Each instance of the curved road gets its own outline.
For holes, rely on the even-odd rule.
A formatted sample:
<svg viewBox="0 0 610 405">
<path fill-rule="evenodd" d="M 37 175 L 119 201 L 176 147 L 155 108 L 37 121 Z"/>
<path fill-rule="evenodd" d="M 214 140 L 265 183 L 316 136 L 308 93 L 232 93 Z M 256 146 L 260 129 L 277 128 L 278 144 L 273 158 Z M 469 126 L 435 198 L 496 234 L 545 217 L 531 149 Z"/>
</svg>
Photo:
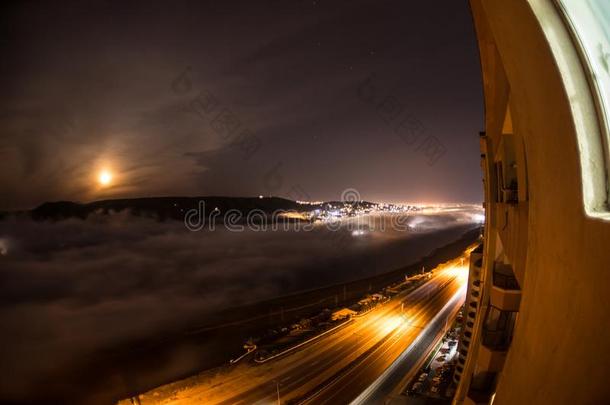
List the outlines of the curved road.
<svg viewBox="0 0 610 405">
<path fill-rule="evenodd" d="M 467 260 L 463 256 L 438 267 L 429 281 L 405 296 L 398 296 L 382 306 L 354 320 L 338 330 L 289 355 L 260 365 L 246 363 L 223 370 L 209 372 L 153 390 L 141 396 L 141 404 L 148 404 L 273 404 L 277 403 L 279 391 L 281 403 L 336 404 L 348 404 L 364 391 L 408 348 L 414 343 L 424 327 L 451 301 L 456 308 L 462 305 L 462 299 L 452 299 L 458 294 L 463 294 L 467 276 Z"/>
</svg>

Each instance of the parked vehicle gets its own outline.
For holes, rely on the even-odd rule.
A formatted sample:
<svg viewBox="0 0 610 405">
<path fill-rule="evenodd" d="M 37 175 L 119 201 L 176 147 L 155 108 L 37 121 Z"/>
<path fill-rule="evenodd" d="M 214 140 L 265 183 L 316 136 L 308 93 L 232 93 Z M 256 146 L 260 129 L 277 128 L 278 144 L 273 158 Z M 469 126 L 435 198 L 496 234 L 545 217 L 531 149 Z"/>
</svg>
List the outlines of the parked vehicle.
<svg viewBox="0 0 610 405">
<path fill-rule="evenodd" d="M 420 394 L 423 390 L 423 385 L 421 382 L 418 382 L 414 383 L 410 390 L 406 393 L 409 395 L 411 395 Z"/>
</svg>

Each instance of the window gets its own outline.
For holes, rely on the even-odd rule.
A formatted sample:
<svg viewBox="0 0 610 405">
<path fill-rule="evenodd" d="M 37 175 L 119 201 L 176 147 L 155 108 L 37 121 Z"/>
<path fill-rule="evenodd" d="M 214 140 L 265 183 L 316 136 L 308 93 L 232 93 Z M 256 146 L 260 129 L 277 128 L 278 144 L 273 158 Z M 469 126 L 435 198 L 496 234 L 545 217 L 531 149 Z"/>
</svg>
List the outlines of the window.
<svg viewBox="0 0 610 405">
<path fill-rule="evenodd" d="M 518 188 L 516 174 L 516 167 L 513 163 L 508 169 L 510 170 L 505 170 L 503 161 L 501 160 L 495 163 L 496 178 L 497 184 L 497 197 L 496 201 L 500 203 L 516 203 L 518 200 Z"/>
<path fill-rule="evenodd" d="M 489 306 L 484 326 L 483 337 L 483 344 L 490 348 L 498 350 L 507 350 L 512 339 L 513 330 L 517 314 L 516 312 L 504 311 L 492 306 Z"/>
<path fill-rule="evenodd" d="M 608 177 L 610 173 L 610 165 L 608 164 L 610 156 L 610 128 L 609 124 L 610 114 L 610 0 L 556 0 L 571 32 L 587 76 L 588 81 L 595 100 L 600 129 L 603 135 L 602 146 L 604 150 L 600 155 L 604 158 L 606 164 L 605 195 L 606 211 L 608 207 Z M 600 203 L 593 203 L 599 207 Z M 585 195 L 587 190 L 585 184 Z"/>
<path fill-rule="evenodd" d="M 610 2 L 606 0 L 560 0 L 564 10 L 578 39 L 588 66 L 592 73 L 591 79 L 601 102 L 601 109 L 605 119 L 606 133 L 608 128 L 608 112 L 610 110 Z"/>
</svg>

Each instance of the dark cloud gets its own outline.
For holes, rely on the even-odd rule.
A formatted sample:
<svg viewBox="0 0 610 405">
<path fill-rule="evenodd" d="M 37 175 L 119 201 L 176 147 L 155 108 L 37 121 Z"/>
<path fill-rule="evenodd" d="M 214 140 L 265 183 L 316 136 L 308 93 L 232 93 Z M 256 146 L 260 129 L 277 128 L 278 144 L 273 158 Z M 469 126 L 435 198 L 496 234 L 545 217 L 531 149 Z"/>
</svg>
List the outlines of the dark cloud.
<svg viewBox="0 0 610 405">
<path fill-rule="evenodd" d="M 3 60 L 0 79 L 3 90 L 0 119 L 0 208 L 32 207 L 46 200 L 92 200 L 101 198 L 166 194 L 191 195 L 214 194 L 257 195 L 265 192 L 261 180 L 269 166 L 280 160 L 291 183 L 302 185 L 314 199 L 334 199 L 346 186 L 357 187 L 368 200 L 412 201 L 416 200 L 477 201 L 481 199 L 477 135 L 482 123 L 481 89 L 475 39 L 466 2 L 451 2 L 439 8 L 435 3 L 361 0 L 340 2 L 270 1 L 146 3 L 115 4 L 110 2 L 14 3 L 3 12 Z M 379 95 L 395 97 L 407 114 L 422 122 L 428 136 L 436 136 L 446 148 L 446 154 L 432 167 L 424 155 L 405 144 L 374 106 L 360 101 L 356 92 L 360 82 L 375 73 Z M 210 124 L 211 118 L 189 113 L 187 106 L 202 91 L 209 92 L 262 142 L 255 155 L 248 160 L 227 155 L 231 142 L 221 138 Z M 102 163 L 112 166 L 119 176 L 115 187 L 103 191 L 95 189 L 91 177 Z M 188 69 L 190 88 L 176 92 L 171 83 Z M 221 162 L 189 158 L 191 153 L 218 156 Z"/>
<path fill-rule="evenodd" d="M 0 257 L 0 282 L 3 292 L 0 298 L 0 314 L 5 332 L 0 339 L 3 374 L 0 390 L 4 399 L 24 400 L 40 385 L 56 390 L 63 373 L 77 362 L 85 362 L 92 355 L 132 340 L 154 336 L 156 332 L 182 328 L 196 318 L 201 322 L 209 315 L 226 308 L 337 282 L 368 276 L 397 268 L 456 238 L 472 220 L 473 210 L 415 216 L 411 219 L 419 226 L 418 233 L 386 230 L 355 237 L 346 229 L 331 233 L 321 228 L 311 232 L 230 232 L 222 228 L 213 231 L 189 232 L 181 222 L 165 222 L 133 217 L 126 213 L 103 216 L 92 215 L 85 221 L 36 222 L 12 219 L 0 222 L 0 239 L 5 254 Z M 68 386 L 76 382 L 61 381 Z"/>
</svg>

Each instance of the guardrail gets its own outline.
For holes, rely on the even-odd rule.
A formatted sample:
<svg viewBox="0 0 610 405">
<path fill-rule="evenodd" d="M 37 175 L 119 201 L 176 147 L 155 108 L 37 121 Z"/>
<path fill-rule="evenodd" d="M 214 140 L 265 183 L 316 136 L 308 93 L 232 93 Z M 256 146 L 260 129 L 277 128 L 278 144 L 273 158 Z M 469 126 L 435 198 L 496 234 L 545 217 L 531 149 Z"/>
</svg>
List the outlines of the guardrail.
<svg viewBox="0 0 610 405">
<path fill-rule="evenodd" d="M 388 297 L 374 306 L 349 318 L 348 320 L 332 328 L 314 336 L 298 344 L 264 359 L 254 359 L 255 363 L 262 364 L 285 355 L 330 333 L 344 326 L 358 318 L 384 305 L 388 302 L 396 298 L 413 292 L 424 285 L 432 278 L 420 277 L 411 288 L 407 288 L 402 291 L 393 297 L 392 298 Z M 445 283 L 441 288 L 445 287 L 448 283 Z M 418 283 L 421 281 L 426 281 L 423 283 Z M 425 273 L 426 275 L 431 273 Z"/>
<path fill-rule="evenodd" d="M 247 352 L 243 354 L 237 358 L 236 359 L 232 359 L 230 360 L 230 364 L 235 364 L 253 352 L 257 349 L 257 347 L 256 345 L 252 345 L 254 346 L 252 347 L 246 351 Z"/>
<path fill-rule="evenodd" d="M 279 353 L 277 353 L 269 357 L 262 359 L 254 359 L 255 362 L 261 364 L 276 358 L 280 357 L 289 353 L 324 336 L 330 333 L 335 331 L 353 321 L 353 318 L 349 318 L 348 320 L 315 336 L 285 350 Z"/>
</svg>

